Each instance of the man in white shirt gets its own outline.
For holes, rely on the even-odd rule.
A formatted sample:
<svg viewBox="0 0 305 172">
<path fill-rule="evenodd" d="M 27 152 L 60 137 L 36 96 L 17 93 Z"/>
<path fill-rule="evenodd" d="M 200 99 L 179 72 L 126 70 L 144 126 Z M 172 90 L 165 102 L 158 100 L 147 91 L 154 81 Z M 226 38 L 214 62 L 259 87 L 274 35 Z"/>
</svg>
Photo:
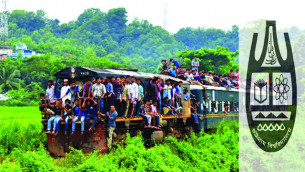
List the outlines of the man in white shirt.
<svg viewBox="0 0 305 172">
<path fill-rule="evenodd" d="M 47 98 L 50 99 L 50 103 L 55 103 L 55 99 L 54 101 L 55 95 L 55 91 L 54 87 L 53 82 L 54 81 L 50 80 L 49 79 L 48 84 L 46 91 Z"/>
<path fill-rule="evenodd" d="M 170 80 L 166 80 L 166 83 L 162 89 L 163 89 L 163 99 L 165 99 L 165 97 L 169 97 L 168 98 L 170 101 L 172 97 L 171 96 L 171 92 L 172 88 Z"/>
<path fill-rule="evenodd" d="M 71 101 L 71 92 L 68 91 L 70 88 L 69 84 L 68 79 L 64 79 L 64 85 L 61 89 L 61 96 L 60 98 L 62 99 L 62 103 L 63 105 L 65 104 L 65 100 L 68 99 Z"/>
<path fill-rule="evenodd" d="M 138 100 L 138 94 L 139 96 L 138 89 L 138 84 L 136 84 L 136 78 L 134 77 L 132 77 L 131 82 L 132 80 L 132 85 L 130 87 L 130 94 L 132 106 L 131 112 L 131 116 L 134 116 L 134 114 L 137 114 L 133 111 L 135 110 L 135 106 Z"/>
<path fill-rule="evenodd" d="M 96 80 L 96 85 L 95 83 L 92 87 L 91 93 L 92 92 L 94 100 L 99 103 L 100 111 L 98 112 L 104 113 L 104 102 L 103 100 L 106 93 L 106 89 L 104 84 L 100 83 L 102 82 L 102 79 L 99 77 L 97 77 Z"/>
</svg>

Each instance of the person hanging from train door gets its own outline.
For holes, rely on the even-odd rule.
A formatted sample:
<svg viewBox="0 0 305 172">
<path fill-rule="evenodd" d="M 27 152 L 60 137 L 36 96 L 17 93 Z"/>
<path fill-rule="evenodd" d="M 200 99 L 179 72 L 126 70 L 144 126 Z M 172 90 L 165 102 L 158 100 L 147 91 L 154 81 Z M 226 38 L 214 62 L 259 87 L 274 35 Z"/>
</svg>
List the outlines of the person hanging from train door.
<svg viewBox="0 0 305 172">
<path fill-rule="evenodd" d="M 68 133 L 68 125 L 69 119 L 73 119 L 71 118 L 72 112 L 72 108 L 71 104 L 70 106 L 71 102 L 68 98 L 67 100 L 66 98 L 65 103 L 66 104 L 62 105 L 62 109 L 64 110 L 64 114 L 65 126 L 65 135 L 69 134 Z M 57 125 L 59 125 L 58 123 Z"/>
<path fill-rule="evenodd" d="M 96 85 L 95 83 L 92 87 L 92 95 L 95 101 L 98 102 L 98 106 L 99 112 L 104 113 L 104 100 L 103 100 L 106 93 L 106 89 L 104 84 L 100 83 L 102 82 L 102 79 L 99 77 L 97 77 L 96 80 Z"/>
<path fill-rule="evenodd" d="M 138 98 L 139 94 L 138 93 L 138 84 L 136 82 L 136 78 L 134 77 L 132 77 L 132 84 L 130 88 L 131 104 L 132 107 L 130 112 L 131 114 L 132 119 L 136 114 L 133 112 L 135 112 L 135 108 Z"/>
<path fill-rule="evenodd" d="M 199 117 L 200 115 L 198 114 L 198 110 L 200 103 L 200 101 L 194 100 L 195 101 L 191 101 L 191 115 L 194 121 L 195 126 L 196 128 L 199 123 Z"/>
<path fill-rule="evenodd" d="M 74 107 L 74 103 L 76 99 L 77 101 L 80 96 L 79 93 L 79 85 L 78 87 L 73 79 L 71 82 L 71 83 L 70 87 L 67 91 L 61 98 L 62 99 L 69 95 L 70 93 L 71 97 L 70 95 L 71 99 L 69 100 L 71 100 L 71 104 L 73 108 Z"/>
<path fill-rule="evenodd" d="M 47 127 L 47 131 L 46 134 L 55 134 L 56 130 L 55 120 L 58 118 L 61 118 L 61 101 L 57 99 L 57 101 L 55 98 L 55 104 L 51 104 L 50 101 L 50 99 L 48 99 L 49 101 L 49 106 L 51 109 L 55 114 L 55 116 L 51 117 L 48 121 Z M 53 127 L 53 132 L 51 132 L 51 128 L 52 122 L 54 122 Z"/>
<path fill-rule="evenodd" d="M 116 119 L 118 115 L 117 111 L 116 110 L 114 105 L 111 105 L 110 107 L 110 111 L 105 114 L 100 113 L 102 114 L 101 115 L 107 118 L 108 118 L 107 129 L 108 132 L 107 143 L 108 150 L 111 149 L 112 143 L 112 136 L 114 131 L 116 127 Z"/>
<path fill-rule="evenodd" d="M 64 79 L 64 85 L 61 89 L 61 95 L 60 99 L 62 100 L 62 104 L 65 104 L 65 100 L 67 99 L 71 100 L 71 94 L 69 90 L 70 88 L 68 79 Z"/>
<path fill-rule="evenodd" d="M 80 119 L 81 123 L 81 135 L 83 135 L 85 128 L 84 124 L 85 118 L 86 117 L 85 110 L 82 108 L 81 107 L 79 100 L 75 100 L 75 106 L 72 110 L 72 130 L 71 135 L 73 135 L 75 131 L 75 126 L 76 122 Z"/>
<path fill-rule="evenodd" d="M 145 121 L 145 128 L 150 127 L 151 127 L 151 120 L 152 116 L 149 114 L 150 110 L 149 103 L 151 101 L 145 100 L 143 105 L 141 105 L 137 113 L 137 116 L 141 116 Z"/>
<path fill-rule="evenodd" d="M 111 82 L 111 77 L 107 77 L 106 82 L 105 89 L 106 87 L 105 104 L 104 102 L 105 106 L 105 112 L 108 112 L 110 109 L 111 103 L 111 99 L 114 93 L 113 88 L 113 86 Z"/>
<path fill-rule="evenodd" d="M 86 125 L 87 125 L 89 129 L 88 130 L 89 132 L 93 131 L 97 118 L 98 112 L 97 105 L 98 103 L 92 98 L 85 98 L 84 102 L 82 106 L 82 107 L 86 109 Z M 90 121 L 92 118 L 93 122 L 92 123 L 90 127 Z"/>
</svg>

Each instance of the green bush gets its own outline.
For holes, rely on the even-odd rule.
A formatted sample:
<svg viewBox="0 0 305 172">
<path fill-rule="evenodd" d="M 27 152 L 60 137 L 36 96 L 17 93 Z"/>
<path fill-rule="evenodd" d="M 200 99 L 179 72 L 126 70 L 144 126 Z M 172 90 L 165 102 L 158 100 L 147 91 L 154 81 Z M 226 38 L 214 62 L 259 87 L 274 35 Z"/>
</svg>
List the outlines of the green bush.
<svg viewBox="0 0 305 172">
<path fill-rule="evenodd" d="M 26 128 L 19 123 L 0 126 L 0 171 L 238 171 L 238 126 L 237 122 L 229 122 L 231 123 L 220 122 L 217 132 L 208 134 L 203 132 L 197 134 L 193 133 L 184 140 L 178 140 L 172 137 L 167 138 L 161 143 L 149 148 L 145 147 L 143 139 L 141 135 L 132 138 L 127 134 L 125 146 L 119 145 L 109 153 L 102 153 L 94 152 L 90 154 L 84 155 L 81 150 L 71 148 L 71 152 L 66 154 L 65 158 L 52 158 L 42 145 L 46 142 L 45 134 L 40 133 L 41 128 L 40 124 L 28 124 Z"/>
<path fill-rule="evenodd" d="M 17 160 L 15 161 L 19 163 L 22 170 L 23 171 L 35 171 L 33 172 L 40 171 L 51 171 L 55 170 L 55 169 L 52 163 L 52 159 L 49 155 L 47 151 L 42 147 L 41 147 L 35 151 L 25 151 L 18 149 L 14 149 L 11 156 Z"/>
<path fill-rule="evenodd" d="M 5 154 L 10 154 L 13 149 L 17 149 L 25 151 L 31 151 L 35 150 L 46 143 L 46 135 L 43 133 L 41 133 L 42 127 L 41 123 L 35 124 L 37 123 L 31 123 L 27 125 L 25 125 L 21 123 L 14 122 L 14 123 L 7 124 L 3 123 L 2 124 L 0 128 L 0 146 L 1 150 L 0 153 Z"/>
</svg>

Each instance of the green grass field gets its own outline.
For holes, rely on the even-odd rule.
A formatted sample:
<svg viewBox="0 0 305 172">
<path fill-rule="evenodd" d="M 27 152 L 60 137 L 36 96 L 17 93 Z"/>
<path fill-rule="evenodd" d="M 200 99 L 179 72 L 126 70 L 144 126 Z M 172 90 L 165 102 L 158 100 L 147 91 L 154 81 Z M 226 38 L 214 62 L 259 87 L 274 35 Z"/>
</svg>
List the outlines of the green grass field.
<svg viewBox="0 0 305 172">
<path fill-rule="evenodd" d="M 51 157 L 45 148 L 46 140 L 46 135 L 41 132 L 42 125 L 40 124 L 41 116 L 38 107 L 0 107 L 0 171 L 238 171 L 238 125 L 235 121 L 228 123 L 221 122 L 216 133 L 212 134 L 201 133 L 197 135 L 193 134 L 185 140 L 178 140 L 171 137 L 167 138 L 161 143 L 147 149 L 141 136 L 131 138 L 127 136 L 126 145 L 120 145 L 109 153 L 99 153 L 95 152 L 91 154 L 85 155 L 80 151 L 74 149 L 63 158 L 55 158 Z"/>
<path fill-rule="evenodd" d="M 9 122 L 6 120 L 17 122 L 27 123 L 34 122 L 39 122 L 41 119 L 41 114 L 38 108 L 39 107 L 34 106 L 16 107 L 12 107 L 0 106 L 0 121 L 2 121 L 6 123 Z"/>
</svg>

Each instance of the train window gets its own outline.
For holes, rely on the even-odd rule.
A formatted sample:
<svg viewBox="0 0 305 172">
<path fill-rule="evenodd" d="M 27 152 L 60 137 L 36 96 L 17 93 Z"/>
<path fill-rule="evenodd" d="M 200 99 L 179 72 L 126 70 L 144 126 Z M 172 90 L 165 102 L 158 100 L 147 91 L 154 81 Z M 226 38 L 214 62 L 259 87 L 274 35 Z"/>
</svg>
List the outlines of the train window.
<svg viewBox="0 0 305 172">
<path fill-rule="evenodd" d="M 234 112 L 235 111 L 234 108 L 234 102 L 230 102 L 230 109 L 229 107 L 230 111 L 230 112 Z"/>
<path fill-rule="evenodd" d="M 223 111 L 222 106 L 222 102 L 217 102 L 217 106 L 218 112 L 222 112 Z"/>
<path fill-rule="evenodd" d="M 234 104 L 234 110 L 235 112 L 239 112 L 239 104 L 240 103 L 236 102 Z"/>
<path fill-rule="evenodd" d="M 216 113 L 214 112 L 218 112 L 217 111 L 216 107 L 217 109 L 216 104 L 216 103 L 217 102 L 213 101 L 211 103 L 211 112 Z"/>
</svg>

